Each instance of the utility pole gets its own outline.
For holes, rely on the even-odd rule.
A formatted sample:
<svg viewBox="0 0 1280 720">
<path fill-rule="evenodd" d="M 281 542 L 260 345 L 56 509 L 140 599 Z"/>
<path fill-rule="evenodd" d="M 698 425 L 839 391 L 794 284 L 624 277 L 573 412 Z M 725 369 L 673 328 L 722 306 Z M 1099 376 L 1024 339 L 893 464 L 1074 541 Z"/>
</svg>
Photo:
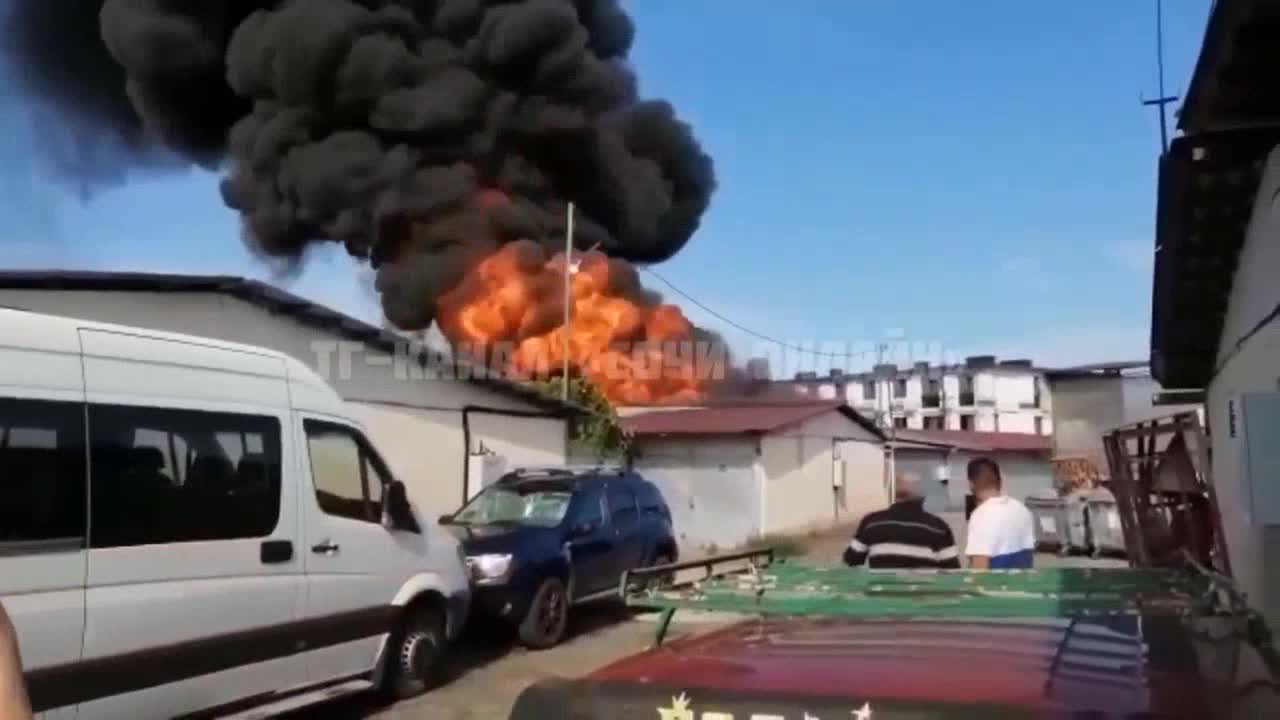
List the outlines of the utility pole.
<svg viewBox="0 0 1280 720">
<path fill-rule="evenodd" d="M 882 416 L 886 420 L 889 437 L 889 449 L 887 467 L 887 477 L 888 500 L 891 504 L 894 500 L 896 493 L 896 425 L 893 415 L 893 406 L 894 378 L 888 377 L 887 387 L 880 388 L 880 370 L 884 363 L 884 355 L 888 347 L 886 343 L 880 343 L 878 347 L 877 367 L 872 376 L 876 378 L 877 390 L 877 398 L 884 396 L 884 404 L 886 411 Z"/>
<path fill-rule="evenodd" d="M 570 345 L 570 308 L 572 296 L 572 290 L 571 285 L 574 268 L 572 260 L 575 210 L 574 203 L 569 202 L 567 208 L 567 228 L 565 238 L 564 310 L 562 333 L 563 342 L 562 347 L 563 362 L 562 375 L 562 400 L 567 403 L 569 399 Z"/>
<path fill-rule="evenodd" d="M 1169 96 L 1165 94 L 1163 57 L 1162 0 L 1155 0 L 1156 10 L 1156 52 L 1158 79 L 1158 97 L 1150 100 L 1142 99 L 1142 105 L 1157 108 L 1159 113 L 1161 139 L 1162 157 L 1168 150 L 1168 136 L 1166 106 L 1179 100 L 1178 96 Z"/>
</svg>

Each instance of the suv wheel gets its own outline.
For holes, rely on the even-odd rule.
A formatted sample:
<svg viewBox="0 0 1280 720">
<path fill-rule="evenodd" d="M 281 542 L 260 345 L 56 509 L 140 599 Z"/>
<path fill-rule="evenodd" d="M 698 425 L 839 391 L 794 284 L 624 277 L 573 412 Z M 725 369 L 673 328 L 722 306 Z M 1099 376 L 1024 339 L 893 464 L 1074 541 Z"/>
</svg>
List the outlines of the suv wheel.
<svg viewBox="0 0 1280 720">
<path fill-rule="evenodd" d="M 654 576 L 649 582 L 646 589 L 655 590 L 661 589 L 674 581 L 674 573 L 665 573 L 663 574 Z M 659 553 L 649 567 L 659 567 L 672 564 L 674 561 L 670 555 L 666 553 Z"/>
<path fill-rule="evenodd" d="M 547 578 L 539 588 L 524 619 L 518 629 L 518 635 L 522 644 L 533 649 L 542 649 L 554 646 L 563 638 L 567 625 L 569 603 L 565 584 L 558 578 Z"/>
<path fill-rule="evenodd" d="M 424 605 L 409 608 L 398 630 L 392 634 L 388 648 L 388 677 L 385 690 L 394 699 L 406 699 L 422 694 L 432 687 L 437 677 L 444 646 L 444 619 L 439 613 Z"/>
</svg>

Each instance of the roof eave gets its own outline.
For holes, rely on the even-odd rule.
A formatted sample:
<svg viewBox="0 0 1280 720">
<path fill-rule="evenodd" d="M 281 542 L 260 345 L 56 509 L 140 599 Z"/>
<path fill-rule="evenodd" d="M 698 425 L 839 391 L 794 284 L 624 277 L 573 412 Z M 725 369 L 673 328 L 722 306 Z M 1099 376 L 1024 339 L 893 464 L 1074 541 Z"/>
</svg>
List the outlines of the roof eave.
<svg viewBox="0 0 1280 720">
<path fill-rule="evenodd" d="M 258 280 L 228 275 L 190 275 L 134 272 L 23 270 L 0 270 L 0 288 L 32 290 L 167 292 L 204 292 L 225 294 L 270 311 L 286 314 L 301 323 L 340 334 L 382 350 L 394 352 L 398 344 L 410 340 Z M 486 369 L 454 356 L 451 361 L 474 369 L 466 381 L 500 394 L 519 399 L 554 416 L 571 417 L 591 413 L 588 409 L 549 396 L 537 390 L 506 379 L 488 375 Z M 427 359 L 420 355 L 419 363 L 426 368 Z"/>
<path fill-rule="evenodd" d="M 1280 143 L 1280 126 L 1220 131 L 1175 139 L 1168 153 L 1161 158 L 1156 230 L 1156 246 L 1152 289 L 1151 376 L 1165 387 L 1204 388 L 1213 374 L 1221 331 L 1240 250 L 1244 244 L 1267 154 Z"/>
</svg>

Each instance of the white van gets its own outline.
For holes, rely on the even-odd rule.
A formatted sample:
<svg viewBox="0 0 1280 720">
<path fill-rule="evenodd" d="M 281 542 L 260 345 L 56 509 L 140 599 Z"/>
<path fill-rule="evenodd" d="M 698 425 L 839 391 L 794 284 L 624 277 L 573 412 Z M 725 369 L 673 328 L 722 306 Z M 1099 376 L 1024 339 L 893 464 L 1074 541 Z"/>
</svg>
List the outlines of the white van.
<svg viewBox="0 0 1280 720">
<path fill-rule="evenodd" d="M 441 652 L 464 622 L 469 600 L 467 575 L 455 540 L 413 512 L 404 492 L 337 394 L 322 379 L 294 358 L 263 349 L 200 338 L 0 308 L 0 598 L 16 625 L 31 702 L 41 717 L 138 720 L 180 717 L 261 717 L 345 694 L 379 687 L 399 697 L 426 690 Z"/>
</svg>

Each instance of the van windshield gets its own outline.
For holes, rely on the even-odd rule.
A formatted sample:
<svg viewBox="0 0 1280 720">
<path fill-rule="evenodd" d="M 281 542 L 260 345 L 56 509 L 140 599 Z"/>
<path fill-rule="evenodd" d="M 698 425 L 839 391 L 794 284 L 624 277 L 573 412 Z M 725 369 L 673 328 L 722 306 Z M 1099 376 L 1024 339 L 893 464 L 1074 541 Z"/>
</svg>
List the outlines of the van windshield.
<svg viewBox="0 0 1280 720">
<path fill-rule="evenodd" d="M 555 527 L 564 519 L 573 494 L 566 490 L 528 489 L 504 487 L 491 487 L 484 490 L 454 516 L 453 522 L 472 525 L 502 524 L 507 523 L 546 527 Z"/>
</svg>

